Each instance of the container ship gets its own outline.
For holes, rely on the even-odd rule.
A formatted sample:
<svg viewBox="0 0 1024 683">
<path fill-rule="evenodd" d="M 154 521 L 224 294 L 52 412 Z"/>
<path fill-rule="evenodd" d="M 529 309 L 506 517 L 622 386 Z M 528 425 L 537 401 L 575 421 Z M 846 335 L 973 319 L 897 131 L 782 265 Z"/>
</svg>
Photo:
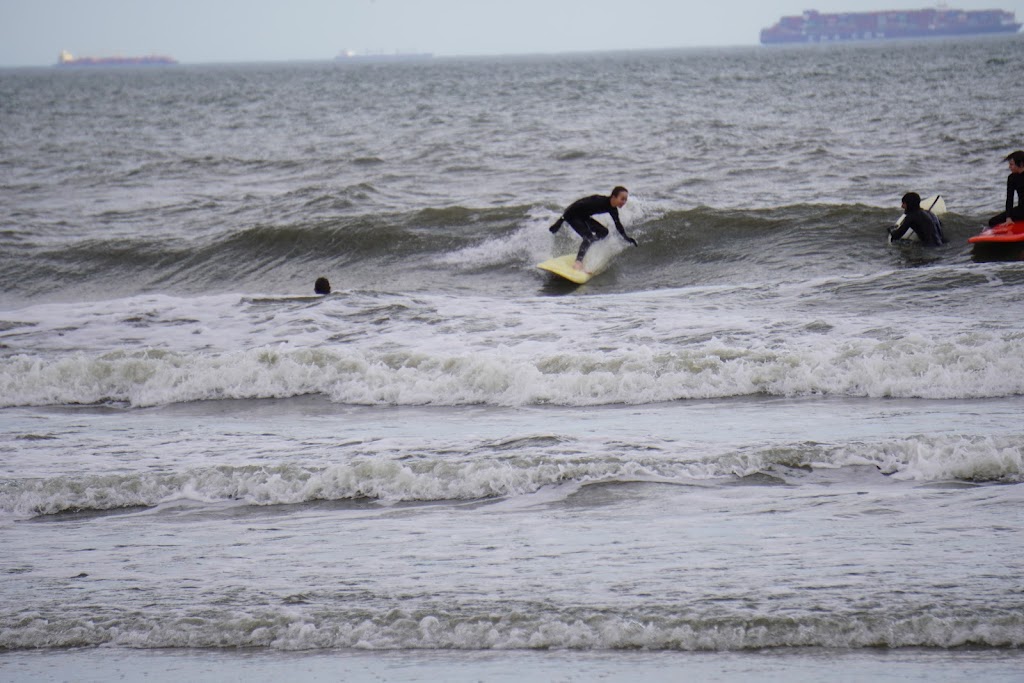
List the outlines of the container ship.
<svg viewBox="0 0 1024 683">
<path fill-rule="evenodd" d="M 96 67 L 119 66 L 141 66 L 170 65 L 177 64 L 177 61 L 170 57 L 157 55 L 134 57 L 87 57 L 75 58 L 69 51 L 63 50 L 58 55 L 57 67 Z"/>
<path fill-rule="evenodd" d="M 778 23 L 760 32 L 761 44 L 816 43 L 897 39 L 1015 33 L 1021 28 L 1021 23 L 1016 22 L 1014 12 L 999 10 L 961 10 L 938 8 L 934 9 L 839 13 L 820 13 L 811 9 L 798 16 L 785 16 Z"/>
</svg>

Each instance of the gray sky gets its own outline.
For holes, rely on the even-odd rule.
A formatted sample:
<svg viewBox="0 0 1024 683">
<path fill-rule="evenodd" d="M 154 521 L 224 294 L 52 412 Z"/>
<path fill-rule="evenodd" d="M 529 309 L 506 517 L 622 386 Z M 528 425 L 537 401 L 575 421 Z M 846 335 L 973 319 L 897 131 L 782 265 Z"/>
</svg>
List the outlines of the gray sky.
<svg viewBox="0 0 1024 683">
<path fill-rule="evenodd" d="M 330 59 L 343 49 L 362 51 L 420 51 L 443 55 L 483 55 L 714 46 L 757 45 L 760 29 L 776 22 L 780 16 L 813 8 L 825 12 L 934 7 L 926 0 L 737 0 L 733 1 L 633 0 L 0 0 L 0 66 L 53 65 L 61 48 L 81 56 L 166 54 L 186 63 L 306 60 Z M 960 9 L 1002 9 L 1015 12 L 1018 20 L 1024 19 L 1024 0 L 948 0 L 948 6 Z"/>
</svg>

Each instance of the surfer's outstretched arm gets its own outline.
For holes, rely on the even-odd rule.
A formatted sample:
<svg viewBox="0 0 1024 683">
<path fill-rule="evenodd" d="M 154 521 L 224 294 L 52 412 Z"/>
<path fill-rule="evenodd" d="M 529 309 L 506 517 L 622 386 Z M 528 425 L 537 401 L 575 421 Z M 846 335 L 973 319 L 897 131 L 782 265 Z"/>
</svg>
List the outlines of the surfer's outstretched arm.
<svg viewBox="0 0 1024 683">
<path fill-rule="evenodd" d="M 628 193 L 624 191 L 621 200 L 616 207 L 616 202 L 611 202 L 611 208 L 608 212 L 612 218 L 615 226 L 620 235 L 628 242 L 634 246 L 638 246 L 638 242 L 627 234 L 620 220 L 618 208 L 625 204 Z"/>
<path fill-rule="evenodd" d="M 639 247 L 636 240 L 635 240 L 626 234 L 626 229 L 622 223 L 618 222 L 618 217 L 615 213 L 611 217 L 615 219 L 615 228 L 617 228 L 619 233 L 623 236 L 623 240 L 625 240 L 635 247 Z"/>
</svg>

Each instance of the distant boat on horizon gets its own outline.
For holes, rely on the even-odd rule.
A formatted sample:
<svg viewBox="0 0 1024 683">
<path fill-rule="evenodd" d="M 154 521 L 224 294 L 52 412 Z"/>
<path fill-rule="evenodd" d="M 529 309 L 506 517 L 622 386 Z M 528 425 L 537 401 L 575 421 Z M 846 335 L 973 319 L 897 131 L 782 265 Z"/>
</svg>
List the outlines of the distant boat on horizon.
<svg viewBox="0 0 1024 683">
<path fill-rule="evenodd" d="M 798 16 L 784 16 L 774 25 L 761 31 L 760 40 L 761 44 L 816 43 L 900 39 L 912 38 L 1016 33 L 1021 27 L 1013 12 L 995 9 L 989 10 L 960 10 L 941 7 L 933 9 L 834 13 L 821 13 L 815 10 L 809 10 Z"/>
<path fill-rule="evenodd" d="M 357 52 L 353 50 L 344 50 L 335 57 L 335 61 L 386 62 L 398 62 L 421 61 L 432 59 L 433 55 L 432 53 L 396 51 L 392 53 L 382 52 Z"/>
<path fill-rule="evenodd" d="M 59 52 L 56 67 L 97 67 L 120 66 L 144 66 L 173 65 L 179 63 L 174 59 L 168 56 L 156 55 L 129 57 L 83 57 L 77 58 L 65 49 Z"/>
</svg>

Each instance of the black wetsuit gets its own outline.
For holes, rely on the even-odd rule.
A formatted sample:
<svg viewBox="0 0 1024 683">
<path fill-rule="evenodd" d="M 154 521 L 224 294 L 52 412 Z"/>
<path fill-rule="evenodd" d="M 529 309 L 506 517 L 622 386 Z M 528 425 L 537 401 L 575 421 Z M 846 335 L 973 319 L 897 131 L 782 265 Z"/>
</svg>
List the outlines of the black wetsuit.
<svg viewBox="0 0 1024 683">
<path fill-rule="evenodd" d="M 618 232 L 628 241 L 636 245 L 635 241 L 627 235 L 620 221 L 618 209 L 612 206 L 610 196 L 594 195 L 578 200 L 565 209 L 562 216 L 551 228 L 551 232 L 556 232 L 561 225 L 562 221 L 566 222 L 580 235 L 583 240 L 577 255 L 577 260 L 582 261 L 589 248 L 595 242 L 608 236 L 608 229 L 591 216 L 606 213 L 611 216 Z"/>
<path fill-rule="evenodd" d="M 1003 223 L 1008 219 L 1016 221 L 1024 221 L 1024 173 L 1011 173 L 1007 179 L 1007 194 L 1005 207 L 1005 211 L 992 217 L 988 223 L 990 227 Z M 1014 208 L 1014 197 L 1015 193 L 1017 197 L 1017 206 Z"/>
<path fill-rule="evenodd" d="M 902 239 L 910 229 L 916 234 L 924 246 L 941 246 L 947 242 L 943 235 L 941 221 L 930 211 L 918 208 L 914 210 L 907 211 L 902 222 L 899 227 L 890 228 L 890 234 L 893 240 Z"/>
</svg>

